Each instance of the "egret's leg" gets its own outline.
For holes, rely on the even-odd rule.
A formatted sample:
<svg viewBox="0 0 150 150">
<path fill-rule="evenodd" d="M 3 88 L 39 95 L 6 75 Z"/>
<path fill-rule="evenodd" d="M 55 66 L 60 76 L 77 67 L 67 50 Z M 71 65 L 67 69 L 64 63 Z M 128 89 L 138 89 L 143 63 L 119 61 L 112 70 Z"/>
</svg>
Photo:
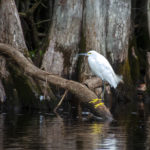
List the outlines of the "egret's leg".
<svg viewBox="0 0 150 150">
<path fill-rule="evenodd" d="M 96 107 L 104 105 L 104 102 L 103 102 L 104 101 L 105 85 L 104 81 L 102 81 L 102 97 L 101 98 L 92 99 L 89 103 L 97 103 L 97 104 L 95 104 L 95 109 Z M 99 102 L 98 101 L 99 101 Z M 98 102 L 98 103 L 97 102 Z"/>
<path fill-rule="evenodd" d="M 105 88 L 105 83 L 106 82 L 102 81 L 102 100 L 104 100 Z"/>
<path fill-rule="evenodd" d="M 98 102 L 95 106 L 95 108 L 99 106 L 103 106 L 104 105 L 104 101 L 105 87 L 105 83 L 106 82 L 102 81 L 102 94 L 101 99 L 96 99 L 99 100 L 99 104 Z"/>
</svg>

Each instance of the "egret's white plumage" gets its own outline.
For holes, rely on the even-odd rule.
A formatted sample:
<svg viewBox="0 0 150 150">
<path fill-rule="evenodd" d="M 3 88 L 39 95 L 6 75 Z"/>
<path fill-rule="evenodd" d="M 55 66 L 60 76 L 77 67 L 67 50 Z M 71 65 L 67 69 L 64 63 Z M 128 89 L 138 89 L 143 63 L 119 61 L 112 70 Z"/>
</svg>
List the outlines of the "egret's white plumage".
<svg viewBox="0 0 150 150">
<path fill-rule="evenodd" d="M 104 81 L 107 81 L 112 87 L 116 88 L 119 82 L 123 82 L 122 81 L 121 77 L 120 77 L 117 75 L 115 73 L 107 59 L 102 55 L 97 52 L 93 50 L 89 51 L 87 54 L 88 58 L 88 62 L 91 69 L 93 73 L 99 77 Z"/>
</svg>

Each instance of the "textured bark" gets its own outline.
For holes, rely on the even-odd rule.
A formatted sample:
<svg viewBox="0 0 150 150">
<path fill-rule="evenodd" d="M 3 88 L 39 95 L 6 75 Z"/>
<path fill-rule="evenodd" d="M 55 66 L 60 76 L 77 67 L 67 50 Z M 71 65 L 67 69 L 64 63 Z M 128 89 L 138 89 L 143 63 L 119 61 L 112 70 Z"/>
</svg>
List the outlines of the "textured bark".
<svg viewBox="0 0 150 150">
<path fill-rule="evenodd" d="M 115 64 L 118 66 L 123 63 L 127 61 L 128 55 L 128 51 L 130 27 L 131 4 L 131 0 L 104 0 L 98 1 L 100 0 L 95 0 L 94 2 L 91 0 L 87 0 L 84 5 L 83 28 L 83 32 L 84 44 L 83 48 L 85 48 L 87 52 L 88 51 L 92 49 L 94 49 L 108 58 L 112 65 Z M 89 68 L 87 64 L 88 64 L 85 57 L 81 66 L 80 73 L 80 77 L 81 81 L 86 79 L 86 75 L 90 73 Z M 118 70 L 121 68 L 117 68 Z"/>
<path fill-rule="evenodd" d="M 1 0 L 0 3 L 0 42 L 9 44 L 16 48 L 23 53 L 27 50 L 23 34 L 19 17 L 15 4 L 14 0 Z"/>
<path fill-rule="evenodd" d="M 110 2 L 108 12 L 108 19 L 107 36 L 106 40 L 107 44 L 107 53 L 111 59 L 112 63 L 116 63 L 117 62 L 121 63 L 128 59 L 128 54 L 129 40 L 130 34 L 131 16 L 131 1 L 129 0 L 110 0 Z"/>
<path fill-rule="evenodd" d="M 23 54 L 16 50 L 12 47 L 5 44 L 0 43 L 0 51 L 8 55 L 15 60 L 20 67 L 24 70 L 24 72 L 33 77 L 39 79 L 43 81 L 46 81 L 52 84 L 62 88 L 67 89 L 78 97 L 82 102 L 87 103 L 91 106 L 91 110 L 92 108 L 97 114 L 106 119 L 112 119 L 111 113 L 109 111 L 105 106 L 105 105 L 94 108 L 94 104 L 92 104 L 88 103 L 94 98 L 97 98 L 97 96 L 85 86 L 77 82 L 70 80 L 65 79 L 61 77 L 52 75 L 49 73 L 42 70 L 41 70 L 35 66 L 26 59 Z"/>
<path fill-rule="evenodd" d="M 85 43 L 85 47 L 86 51 L 93 49 L 99 51 L 97 52 L 104 54 L 102 55 L 106 56 L 106 41 L 107 18 L 109 2 L 109 0 L 108 1 L 102 0 L 95 0 L 94 2 L 91 0 L 86 0 L 84 4 L 84 8 L 83 23 L 83 35 L 85 39 L 84 41 Z"/>
<path fill-rule="evenodd" d="M 48 41 L 48 47 L 43 59 L 42 66 L 45 70 L 53 73 L 56 74 L 68 77 L 71 77 L 75 72 L 75 66 L 77 58 L 78 57 L 75 57 L 78 52 L 78 48 L 80 40 L 80 31 L 82 16 L 82 0 L 71 0 L 73 1 L 67 0 L 56 0 L 54 4 L 53 18 Z"/>
</svg>

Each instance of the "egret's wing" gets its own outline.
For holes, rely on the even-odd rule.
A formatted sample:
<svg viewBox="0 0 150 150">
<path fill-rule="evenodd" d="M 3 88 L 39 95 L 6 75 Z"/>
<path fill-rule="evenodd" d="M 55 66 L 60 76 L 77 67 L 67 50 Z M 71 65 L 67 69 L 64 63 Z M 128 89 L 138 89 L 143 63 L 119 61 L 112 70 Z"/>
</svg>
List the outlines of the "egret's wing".
<svg viewBox="0 0 150 150">
<path fill-rule="evenodd" d="M 99 54 L 99 55 L 96 56 L 97 63 L 100 63 L 98 64 L 102 66 L 100 67 L 103 67 L 104 70 L 102 71 L 107 70 L 113 72 L 114 72 L 112 67 L 109 62 L 104 56 Z"/>
<path fill-rule="evenodd" d="M 118 77 L 115 73 L 113 69 L 108 61 L 105 57 L 98 53 L 94 54 L 96 55 L 92 55 L 89 57 L 88 58 L 89 63 L 90 67 L 94 74 L 101 78 L 103 80 L 107 81 L 112 87 L 116 88 L 118 83 L 122 81 L 122 80 L 119 76 Z"/>
<path fill-rule="evenodd" d="M 90 67 L 94 74 L 95 74 L 101 78 L 102 78 L 103 81 L 105 76 L 105 75 L 110 74 L 108 73 L 113 72 L 112 68 L 109 64 L 109 63 L 105 58 L 101 57 L 89 57 L 89 59 L 88 59 Z"/>
<path fill-rule="evenodd" d="M 89 62 L 91 68 L 93 72 L 103 80 L 107 81 L 111 86 L 115 87 L 116 85 L 116 76 L 110 64 L 104 56 L 100 55 L 96 55 L 96 57 L 91 58 Z"/>
<path fill-rule="evenodd" d="M 99 67 L 98 68 L 99 72 L 103 78 L 103 80 L 105 80 L 109 82 L 110 79 L 113 79 L 114 75 L 114 72 L 112 68 L 109 64 L 99 63 L 97 63 Z"/>
</svg>

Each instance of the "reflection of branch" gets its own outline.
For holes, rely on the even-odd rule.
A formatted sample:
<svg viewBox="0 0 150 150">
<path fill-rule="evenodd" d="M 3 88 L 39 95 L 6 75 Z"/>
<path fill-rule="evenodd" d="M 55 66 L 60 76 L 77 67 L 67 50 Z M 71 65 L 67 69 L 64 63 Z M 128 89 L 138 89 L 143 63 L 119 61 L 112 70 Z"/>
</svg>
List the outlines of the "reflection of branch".
<svg viewBox="0 0 150 150">
<path fill-rule="evenodd" d="M 90 90 L 85 86 L 82 84 L 75 81 L 65 79 L 59 76 L 53 75 L 52 75 L 49 73 L 40 69 L 34 65 L 26 58 L 24 56 L 22 53 L 10 46 L 6 44 L 0 43 L 0 52 L 2 52 L 14 59 L 19 66 L 23 69 L 26 74 L 32 77 L 36 78 L 40 80 L 45 81 L 45 77 L 47 76 L 47 82 L 54 85 L 67 90 L 76 95 L 80 100 L 82 102 L 86 104 L 88 104 L 89 108 L 98 115 L 104 118 L 105 119 L 112 119 L 112 116 L 110 112 L 105 105 L 94 108 L 95 104 L 89 103 L 92 99 L 97 98 L 98 98 L 95 94 L 95 93 Z"/>
<path fill-rule="evenodd" d="M 55 108 L 54 110 L 55 114 L 58 108 L 61 104 L 68 92 L 68 90 L 65 90 L 65 91 L 60 101 Z"/>
</svg>

